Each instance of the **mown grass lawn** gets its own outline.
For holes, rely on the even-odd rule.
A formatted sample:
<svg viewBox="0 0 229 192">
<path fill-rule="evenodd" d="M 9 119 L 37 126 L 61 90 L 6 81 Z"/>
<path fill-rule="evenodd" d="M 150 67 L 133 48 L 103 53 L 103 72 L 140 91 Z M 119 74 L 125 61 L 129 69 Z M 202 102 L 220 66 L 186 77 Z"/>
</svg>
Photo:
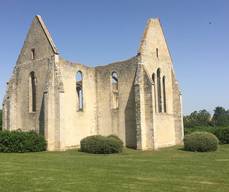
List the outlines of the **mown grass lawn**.
<svg viewBox="0 0 229 192">
<path fill-rule="evenodd" d="M 82 153 L 73 150 L 65 152 L 46 152 L 38 153 L 8 154 L 0 153 L 0 192 L 30 192 L 35 191 L 60 192 L 66 192 L 70 191 L 79 192 L 139 192 L 196 192 L 229 192 L 229 145 L 222 145 L 217 152 L 201 153 L 186 152 L 181 150 L 177 147 L 169 148 L 154 152 L 149 151 L 145 152 L 130 150 L 125 150 L 123 154 L 107 155 L 94 155 Z"/>
</svg>

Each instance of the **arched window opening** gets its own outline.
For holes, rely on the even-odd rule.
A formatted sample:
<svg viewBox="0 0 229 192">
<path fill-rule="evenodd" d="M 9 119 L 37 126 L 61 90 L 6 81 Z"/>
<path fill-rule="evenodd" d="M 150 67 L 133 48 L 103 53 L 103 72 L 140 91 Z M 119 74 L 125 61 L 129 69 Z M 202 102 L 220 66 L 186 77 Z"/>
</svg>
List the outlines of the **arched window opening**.
<svg viewBox="0 0 229 192">
<path fill-rule="evenodd" d="M 158 103 L 158 112 L 162 112 L 162 105 L 161 90 L 161 73 L 160 69 L 157 69 L 157 89 Z"/>
<path fill-rule="evenodd" d="M 167 111 L 166 106 L 167 108 L 166 103 L 166 92 L 165 81 L 165 77 L 164 75 L 162 79 L 163 89 L 163 96 L 164 106 L 164 110 L 165 114 Z"/>
<path fill-rule="evenodd" d="M 112 76 L 111 74 L 112 80 L 111 78 L 112 82 L 112 107 L 113 109 L 117 109 L 118 107 L 118 97 L 119 93 L 118 86 L 118 76 L 117 72 L 112 72 Z"/>
<path fill-rule="evenodd" d="M 156 90 L 155 77 L 155 73 L 152 74 L 153 90 L 153 97 L 155 109 L 156 112 Z"/>
<path fill-rule="evenodd" d="M 36 112 L 36 80 L 35 73 L 33 72 L 30 73 L 29 82 L 29 111 L 32 112 Z"/>
<path fill-rule="evenodd" d="M 81 71 L 78 71 L 76 75 L 76 85 L 77 101 L 77 111 L 82 111 L 83 109 L 83 76 Z"/>
<path fill-rule="evenodd" d="M 153 84 L 155 84 L 155 72 L 154 74 L 153 72 L 152 77 Z"/>
</svg>

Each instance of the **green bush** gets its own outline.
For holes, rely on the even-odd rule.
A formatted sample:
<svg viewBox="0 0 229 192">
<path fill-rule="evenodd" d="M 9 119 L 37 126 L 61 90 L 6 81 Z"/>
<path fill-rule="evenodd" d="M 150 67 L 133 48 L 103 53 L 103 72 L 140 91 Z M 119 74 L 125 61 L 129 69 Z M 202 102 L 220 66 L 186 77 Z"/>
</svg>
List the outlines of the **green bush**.
<svg viewBox="0 0 229 192">
<path fill-rule="evenodd" d="M 185 136 L 184 139 L 184 149 L 188 151 L 206 152 L 211 151 L 216 151 L 218 147 L 218 140 L 216 136 L 211 133 L 205 132 L 195 132 Z"/>
<path fill-rule="evenodd" d="M 92 135 L 94 136 L 89 136 L 85 138 L 80 141 L 81 151 L 84 152 L 98 154 L 105 154 L 118 153 L 122 151 L 123 147 L 123 143 L 120 142 L 118 137 L 116 138 L 113 136 L 106 137 L 99 135 Z"/>
<path fill-rule="evenodd" d="M 228 128 L 226 127 L 224 128 L 219 128 L 214 131 L 214 133 L 217 137 L 219 140 L 221 144 L 229 144 L 229 126 Z"/>
<path fill-rule="evenodd" d="M 112 134 L 112 135 L 107 136 L 107 138 L 109 138 L 117 140 L 122 147 L 124 146 L 122 145 L 124 145 L 122 140 L 117 136 Z"/>
<path fill-rule="evenodd" d="M 32 131 L 28 132 L 16 131 L 0 131 L 0 152 L 32 152 L 45 151 L 46 149 L 46 142 L 43 136 L 37 134 L 36 132 Z"/>
<path fill-rule="evenodd" d="M 226 108 L 220 107 L 219 106 L 215 108 L 214 113 L 212 120 L 212 124 L 218 126 L 222 126 L 224 127 L 229 126 L 229 110 L 224 109 Z"/>
<path fill-rule="evenodd" d="M 2 130 L 2 110 L 0 110 L 0 130 Z"/>
</svg>

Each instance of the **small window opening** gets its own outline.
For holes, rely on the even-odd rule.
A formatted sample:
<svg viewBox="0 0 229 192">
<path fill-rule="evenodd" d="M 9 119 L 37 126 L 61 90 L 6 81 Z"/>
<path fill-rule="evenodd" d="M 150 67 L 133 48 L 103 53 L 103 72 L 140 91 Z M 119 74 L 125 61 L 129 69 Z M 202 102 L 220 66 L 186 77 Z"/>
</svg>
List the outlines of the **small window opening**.
<svg viewBox="0 0 229 192">
<path fill-rule="evenodd" d="M 80 71 L 78 71 L 76 75 L 76 85 L 77 101 L 77 111 L 83 111 L 83 87 L 82 72 Z"/>
<path fill-rule="evenodd" d="M 118 86 L 118 76 L 117 72 L 112 72 L 112 76 L 111 74 L 112 80 L 112 107 L 113 109 L 117 109 L 118 107 L 118 97 L 119 93 Z"/>
<path fill-rule="evenodd" d="M 31 49 L 31 55 L 33 61 L 35 58 L 35 49 L 33 49 L 35 48 Z"/>
<path fill-rule="evenodd" d="M 156 50 L 156 57 L 159 58 L 159 52 L 157 47 Z"/>
</svg>

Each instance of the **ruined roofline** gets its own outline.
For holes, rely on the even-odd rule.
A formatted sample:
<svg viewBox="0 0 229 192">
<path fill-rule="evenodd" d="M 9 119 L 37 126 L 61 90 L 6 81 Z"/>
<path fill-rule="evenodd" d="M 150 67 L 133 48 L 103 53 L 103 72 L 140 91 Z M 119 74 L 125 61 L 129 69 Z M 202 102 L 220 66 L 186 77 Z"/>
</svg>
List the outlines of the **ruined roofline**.
<svg viewBox="0 0 229 192">
<path fill-rule="evenodd" d="M 101 68 L 106 67 L 112 65 L 114 65 L 120 63 L 124 63 L 135 59 L 139 56 L 134 56 L 132 57 L 131 57 L 127 59 L 115 61 L 111 63 L 107 64 L 99 65 L 95 66 L 95 68 Z"/>
<path fill-rule="evenodd" d="M 171 61 L 173 61 L 172 60 L 169 48 L 168 48 L 166 39 L 164 36 L 164 34 L 163 29 L 161 25 L 160 20 L 159 18 L 149 18 L 147 22 L 147 24 L 144 31 L 143 36 L 140 41 L 140 45 L 136 55 L 130 58 L 122 60 L 112 62 L 112 63 L 107 64 L 103 64 L 95 66 L 94 68 L 97 67 L 103 67 L 109 65 L 111 65 L 115 63 L 124 62 L 132 59 L 137 56 L 138 56 L 142 53 L 144 49 L 144 45 L 148 34 L 151 28 L 155 27 L 155 25 L 159 25 L 160 29 L 161 29 L 166 46 L 168 50 Z M 52 48 L 54 52 L 54 53 L 59 55 L 59 51 L 58 51 L 50 34 L 41 16 L 36 14 L 35 19 L 36 17 L 41 26 Z M 76 63 L 63 58 L 62 56 L 62 58 L 63 60 L 69 63 L 73 64 L 77 64 L 82 65 L 87 67 L 91 67 L 90 66 L 79 63 L 76 62 Z"/>
<path fill-rule="evenodd" d="M 41 16 L 40 15 L 36 15 L 35 17 L 35 19 L 36 17 L 39 22 L 48 40 L 55 54 L 59 54 L 59 53 L 50 34 Z"/>
<path fill-rule="evenodd" d="M 79 65 L 89 68 L 95 68 L 93 69 L 106 67 L 112 65 L 114 65 L 120 63 L 124 63 L 132 60 L 137 59 L 138 55 L 135 56 L 131 57 L 130 58 L 121 60 L 115 61 L 111 63 L 98 65 L 94 66 L 90 66 L 86 64 L 84 64 L 77 62 L 73 62 L 66 59 L 61 56 L 59 56 L 59 59 L 64 62 L 69 64 L 70 65 Z"/>
<path fill-rule="evenodd" d="M 60 57 L 60 54 L 50 34 L 47 27 L 44 22 L 41 16 L 40 15 L 36 15 L 35 18 L 37 19 L 41 26 L 51 46 L 55 54 L 59 55 Z M 114 64 L 115 63 L 124 62 L 130 60 L 131 60 L 137 56 L 133 56 L 127 59 L 115 61 L 111 63 L 107 64 L 103 64 L 95 66 L 94 68 L 97 67 L 101 67 Z M 76 62 L 73 62 L 66 59 L 62 56 L 60 58 L 66 62 L 70 63 L 71 64 L 75 64 L 82 65 L 87 67 L 91 67 L 90 66 Z M 137 55 L 138 57 L 138 54 Z"/>
<path fill-rule="evenodd" d="M 41 26 L 51 46 L 55 54 L 60 55 L 60 54 L 50 34 L 47 27 L 44 22 L 41 16 L 36 14 L 35 19 L 36 17 Z M 137 53 L 135 56 L 129 57 L 131 58 L 121 60 L 115 61 L 111 63 L 98 65 L 93 68 L 99 67 L 103 67 L 109 65 L 111 65 L 115 63 L 123 62 L 131 60 L 140 54 Z M 74 64 L 82 65 L 87 67 L 91 67 L 90 66 L 76 62 L 73 62 L 66 59 L 62 56 L 60 58 L 65 61 L 69 63 Z M 150 18 L 152 19 L 149 19 L 149 21 L 154 19 Z"/>
</svg>

